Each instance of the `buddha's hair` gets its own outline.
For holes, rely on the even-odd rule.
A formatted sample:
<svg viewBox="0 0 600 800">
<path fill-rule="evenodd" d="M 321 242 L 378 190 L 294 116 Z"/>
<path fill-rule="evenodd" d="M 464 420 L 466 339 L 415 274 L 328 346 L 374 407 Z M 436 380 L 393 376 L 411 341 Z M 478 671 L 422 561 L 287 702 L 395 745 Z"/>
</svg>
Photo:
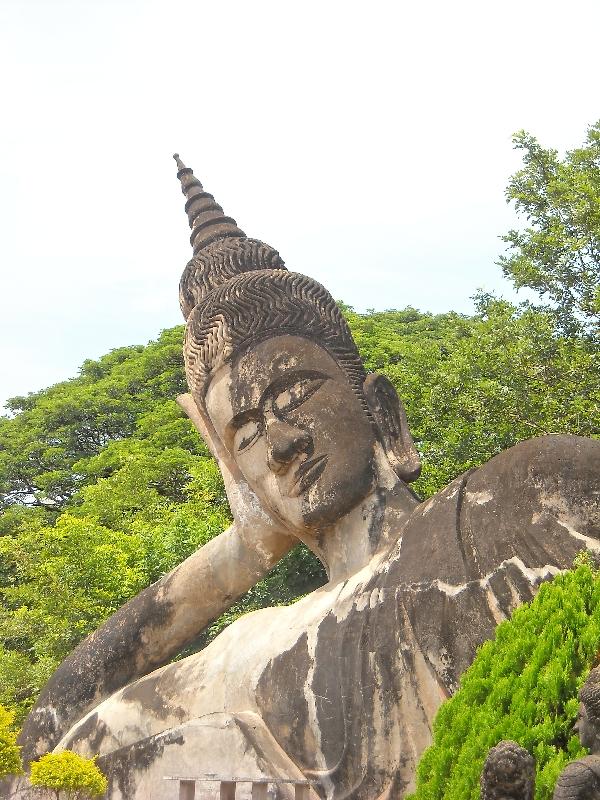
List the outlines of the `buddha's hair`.
<svg viewBox="0 0 600 800">
<path fill-rule="evenodd" d="M 206 297 L 209 292 L 235 276 L 246 272 L 267 269 L 276 269 L 285 270 L 284 262 L 277 250 L 269 245 L 257 240 L 244 237 L 230 237 L 219 238 L 205 246 L 188 262 L 181 277 L 179 291 L 180 303 L 183 316 L 187 319 L 194 307 Z"/>
<path fill-rule="evenodd" d="M 363 391 L 366 374 L 348 326 L 334 300 L 322 285 L 306 276 L 282 270 L 260 270 L 241 274 L 216 287 L 194 308 L 188 318 L 184 351 L 187 376 L 191 391 L 198 400 L 203 398 L 208 380 L 212 372 L 255 343 L 274 336 L 285 334 L 300 336 L 314 341 L 327 350 L 345 372 L 352 388 L 361 400 L 364 409 L 369 414 Z"/>
<path fill-rule="evenodd" d="M 600 666 L 596 666 L 590 673 L 587 679 L 581 688 L 579 694 L 579 699 L 585 706 L 587 714 L 591 721 L 600 725 Z"/>
<path fill-rule="evenodd" d="M 510 740 L 504 740 L 490 750 L 486 759 L 481 776 L 481 800 L 501 800 L 501 798 L 514 798 L 514 800 L 532 800 L 534 792 L 535 778 L 535 763 L 533 757 L 523 748 L 515 742 Z"/>
</svg>

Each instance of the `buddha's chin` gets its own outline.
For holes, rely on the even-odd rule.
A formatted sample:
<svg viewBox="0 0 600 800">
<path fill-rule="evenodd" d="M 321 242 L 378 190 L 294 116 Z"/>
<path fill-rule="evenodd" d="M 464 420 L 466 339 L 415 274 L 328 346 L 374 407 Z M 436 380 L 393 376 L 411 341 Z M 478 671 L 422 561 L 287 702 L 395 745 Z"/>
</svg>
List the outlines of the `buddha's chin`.
<svg viewBox="0 0 600 800">
<path fill-rule="evenodd" d="M 340 504 L 337 498 L 310 497 L 307 492 L 293 497 L 280 495 L 275 502 L 268 503 L 272 512 L 289 531 L 304 540 L 306 534 L 310 537 L 334 524 L 346 514 L 352 508 L 346 504 Z"/>
<path fill-rule="evenodd" d="M 370 494 L 374 487 L 374 474 L 370 471 L 366 471 L 359 475 L 351 476 L 347 478 L 330 483 L 321 479 L 302 498 L 302 519 L 304 528 L 314 532 L 333 525 L 353 510 Z"/>
<path fill-rule="evenodd" d="M 272 482 L 263 493 L 263 502 L 290 532 L 303 538 L 302 534 L 312 535 L 332 526 L 362 502 L 372 491 L 375 485 L 375 472 L 372 464 L 358 473 L 350 471 L 342 477 L 332 481 L 328 479 L 327 469 L 306 491 L 291 494 L 287 492 L 287 488 Z"/>
</svg>

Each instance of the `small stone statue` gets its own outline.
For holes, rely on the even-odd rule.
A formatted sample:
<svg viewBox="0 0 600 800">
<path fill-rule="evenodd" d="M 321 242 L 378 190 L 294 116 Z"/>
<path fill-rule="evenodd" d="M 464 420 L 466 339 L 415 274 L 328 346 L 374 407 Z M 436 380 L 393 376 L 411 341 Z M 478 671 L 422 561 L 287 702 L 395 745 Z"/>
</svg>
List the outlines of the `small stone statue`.
<svg viewBox="0 0 600 800">
<path fill-rule="evenodd" d="M 590 673 L 579 693 L 580 704 L 577 719 L 573 729 L 578 735 L 582 746 L 587 747 L 593 755 L 600 755 L 600 666 L 596 666 Z"/>
<path fill-rule="evenodd" d="M 579 759 L 569 764 L 560 775 L 556 783 L 553 800 L 600 800 L 600 667 L 595 667 L 579 692 L 580 707 L 574 729 L 578 734 L 581 744 L 590 749 L 591 755 Z"/>
<path fill-rule="evenodd" d="M 535 779 L 535 762 L 530 753 L 512 740 L 504 740 L 490 750 L 485 762 L 481 777 L 481 800 L 532 800 L 534 795 Z"/>
</svg>

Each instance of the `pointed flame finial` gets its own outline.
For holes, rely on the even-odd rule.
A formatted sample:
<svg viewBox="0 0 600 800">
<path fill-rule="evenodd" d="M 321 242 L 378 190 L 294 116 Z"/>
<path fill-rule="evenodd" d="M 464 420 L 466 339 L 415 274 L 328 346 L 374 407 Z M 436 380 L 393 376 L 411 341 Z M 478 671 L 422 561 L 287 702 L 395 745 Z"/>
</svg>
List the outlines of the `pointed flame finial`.
<svg viewBox="0 0 600 800">
<path fill-rule="evenodd" d="M 190 241 L 194 250 L 194 254 L 211 242 L 226 237 L 245 237 L 245 233 L 237 227 L 235 220 L 230 217 L 224 215 L 222 207 L 215 201 L 213 195 L 205 192 L 201 183 L 193 174 L 192 169 L 184 165 L 180 158 L 178 152 L 173 156 L 178 167 L 177 177 L 181 183 L 183 193 L 187 198 L 185 208 L 192 231 Z"/>
</svg>

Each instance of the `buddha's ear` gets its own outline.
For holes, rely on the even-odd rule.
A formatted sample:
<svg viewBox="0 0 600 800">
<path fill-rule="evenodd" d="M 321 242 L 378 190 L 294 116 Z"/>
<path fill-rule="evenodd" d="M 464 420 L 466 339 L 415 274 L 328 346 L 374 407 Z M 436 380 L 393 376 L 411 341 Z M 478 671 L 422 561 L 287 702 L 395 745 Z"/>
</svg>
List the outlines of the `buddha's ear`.
<svg viewBox="0 0 600 800">
<path fill-rule="evenodd" d="M 421 469 L 420 459 L 409 430 L 405 410 L 392 383 L 383 375 L 376 373 L 370 373 L 367 377 L 364 384 L 364 391 L 368 405 L 377 427 L 380 440 L 390 464 L 400 479 L 407 483 L 413 481 L 419 476 Z"/>
<path fill-rule="evenodd" d="M 223 475 L 226 485 L 229 479 L 238 482 L 244 480 L 238 467 L 218 435 L 208 415 L 202 406 L 196 402 L 192 394 L 188 393 L 177 396 L 177 403 L 192 422 L 216 460 Z"/>
</svg>

